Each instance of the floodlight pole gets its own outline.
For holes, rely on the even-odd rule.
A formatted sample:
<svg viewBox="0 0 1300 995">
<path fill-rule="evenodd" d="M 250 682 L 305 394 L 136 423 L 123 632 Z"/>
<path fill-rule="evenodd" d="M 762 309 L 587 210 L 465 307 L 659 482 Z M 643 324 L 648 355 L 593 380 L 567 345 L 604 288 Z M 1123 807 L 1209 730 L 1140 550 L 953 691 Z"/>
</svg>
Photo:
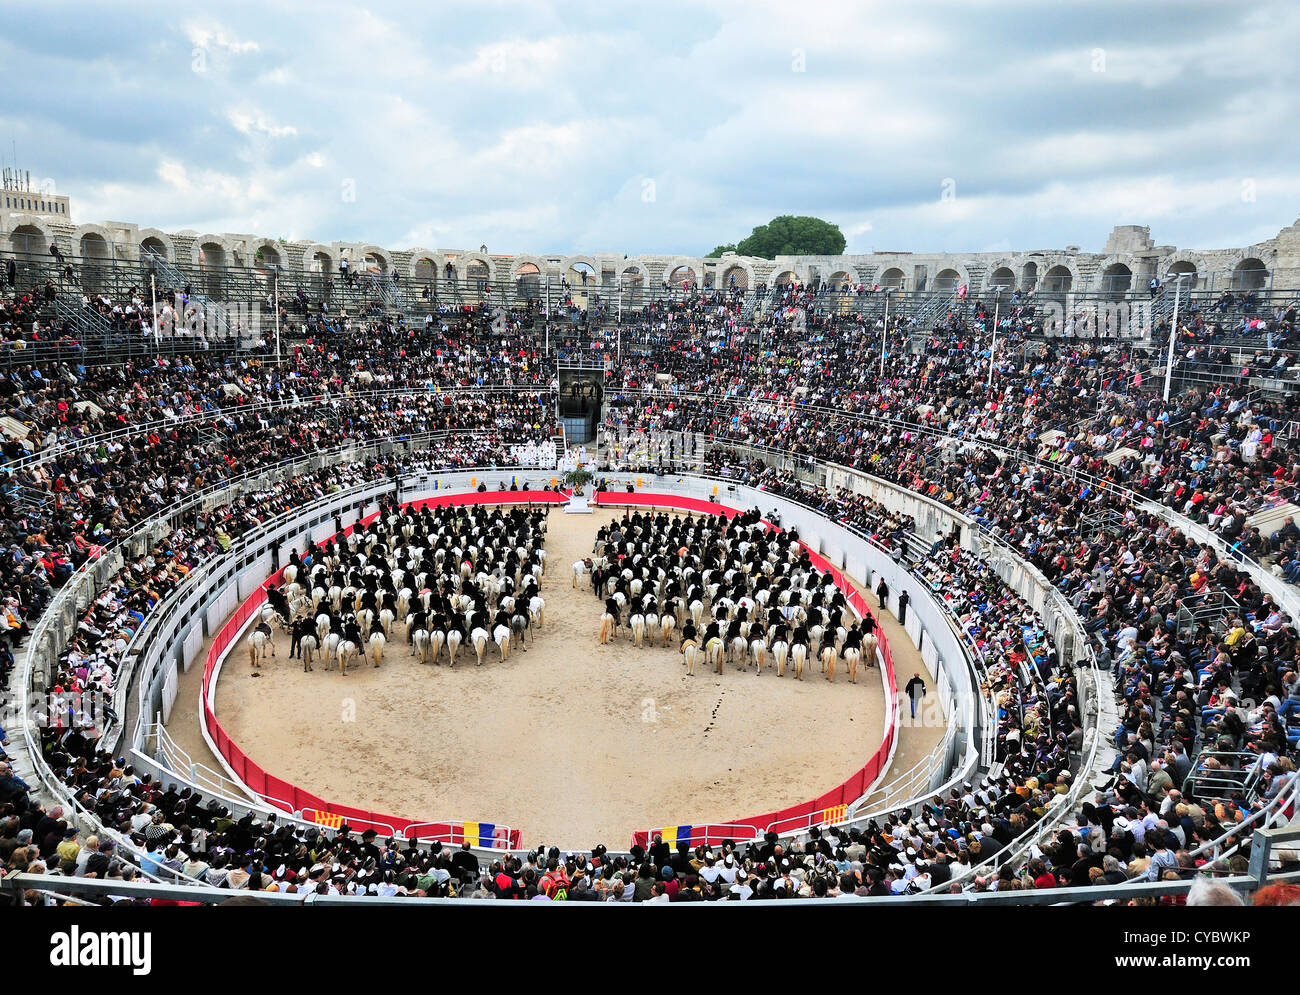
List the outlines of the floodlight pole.
<svg viewBox="0 0 1300 995">
<path fill-rule="evenodd" d="M 156 290 L 156 281 L 155 274 L 150 272 L 153 327 L 156 351 L 160 353 L 160 329 L 158 317 Z"/>
<path fill-rule="evenodd" d="M 988 390 L 991 395 L 992 389 L 995 364 L 996 342 L 1000 311 L 1000 287 L 995 294 L 995 317 L 993 326 L 992 339 L 990 353 L 990 364 L 988 382 Z"/>
<path fill-rule="evenodd" d="M 884 311 L 884 327 L 882 333 L 880 375 L 883 380 L 885 373 L 885 365 L 887 338 L 888 334 L 889 293 L 889 289 L 885 287 L 884 292 L 885 296 Z"/>
<path fill-rule="evenodd" d="M 1164 402 L 1168 402 L 1170 398 L 1173 361 L 1177 330 L 1182 280 L 1185 274 L 1180 273 L 1175 277 L 1176 283 L 1175 299 L 1170 332 L 1163 397 Z"/>
<path fill-rule="evenodd" d="M 277 366 L 281 361 L 281 352 L 280 321 L 278 301 L 278 269 L 273 272 L 273 303 L 275 328 L 276 358 Z"/>
</svg>

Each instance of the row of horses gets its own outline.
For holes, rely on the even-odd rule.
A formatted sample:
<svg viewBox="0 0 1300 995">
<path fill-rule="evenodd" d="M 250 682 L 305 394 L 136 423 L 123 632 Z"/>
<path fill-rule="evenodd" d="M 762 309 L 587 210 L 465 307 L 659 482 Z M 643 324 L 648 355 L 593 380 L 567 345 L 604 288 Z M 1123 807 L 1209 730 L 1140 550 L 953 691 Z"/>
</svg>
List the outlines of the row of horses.
<svg viewBox="0 0 1300 995">
<path fill-rule="evenodd" d="M 481 666 L 489 646 L 495 642 L 502 661 L 508 660 L 513 644 L 526 649 L 526 633 L 530 625 L 542 625 L 544 604 L 538 592 L 544 569 L 545 520 L 536 513 L 503 515 L 478 509 L 441 508 L 412 513 L 393 510 L 365 529 L 308 550 L 309 557 L 285 567 L 282 587 L 268 589 L 268 603 L 249 639 L 250 662 L 255 669 L 274 651 L 274 629 L 291 624 L 306 672 L 319 660 L 344 672 L 358 659 L 379 666 L 396 625 L 404 623 L 412 656 L 424 663 L 438 663 L 444 649 L 452 666 L 462 646 L 468 643 Z"/>
<path fill-rule="evenodd" d="M 573 588 L 584 588 L 590 580 L 595 596 L 606 599 L 597 638 L 602 645 L 613 641 L 623 627 L 624 612 L 629 610 L 626 627 L 630 641 L 638 648 L 659 643 L 666 646 L 676 630 L 681 632 L 680 653 L 689 676 L 702 663 L 720 674 L 727 659 L 760 675 L 770 662 L 781 677 L 789 666 L 800 681 L 810 660 L 818 660 L 831 683 L 841 659 L 847 666 L 850 681 L 856 684 L 859 665 L 876 665 L 878 642 L 873 632 L 860 629 L 843 595 L 830 577 L 814 569 L 794 536 L 775 537 L 755 511 L 740 521 L 678 521 L 634 515 L 600 532 L 591 557 L 573 563 Z"/>
<path fill-rule="evenodd" d="M 511 599 L 502 599 L 503 610 L 511 612 L 509 625 L 437 626 L 422 624 L 416 614 L 408 614 L 405 624 L 412 657 L 422 664 L 438 664 L 445 650 L 448 666 L 454 666 L 461 648 L 466 642 L 473 651 L 478 665 L 482 665 L 489 645 L 495 644 L 502 662 L 508 660 L 514 646 L 527 650 L 527 631 L 530 626 L 542 627 L 545 619 L 545 601 L 535 594 L 529 600 L 526 612 Z M 363 610 L 345 615 L 343 631 L 334 631 L 332 615 L 323 612 L 314 619 L 314 626 L 298 636 L 297 644 L 305 672 L 313 671 L 315 663 L 322 662 L 328 667 L 336 665 L 343 675 L 355 660 L 369 661 L 379 668 L 396 621 L 391 610 L 378 612 L 379 625 L 374 625 L 376 612 Z M 250 666 L 256 670 L 270 657 L 275 657 L 274 632 L 285 627 L 285 618 L 273 608 L 264 607 L 247 641 Z M 309 619 L 307 615 L 300 615 L 296 621 Z M 350 635 L 354 626 L 358 637 Z"/>
</svg>

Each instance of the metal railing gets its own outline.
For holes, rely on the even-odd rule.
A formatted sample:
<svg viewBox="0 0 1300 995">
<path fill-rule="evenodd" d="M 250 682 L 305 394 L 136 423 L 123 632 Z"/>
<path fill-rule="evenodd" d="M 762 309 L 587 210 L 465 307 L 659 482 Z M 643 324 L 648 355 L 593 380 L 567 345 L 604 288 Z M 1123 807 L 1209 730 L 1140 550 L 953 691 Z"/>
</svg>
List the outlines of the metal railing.
<svg viewBox="0 0 1300 995">
<path fill-rule="evenodd" d="M 1203 869 L 1175 881 L 1135 881 L 1116 884 L 1005 891 L 966 891 L 955 894 L 930 893 L 906 896 L 870 897 L 842 896 L 835 899 L 835 904 L 948 908 L 1006 906 L 1054 906 L 1078 904 L 1120 904 L 1139 899 L 1185 898 L 1199 878 L 1208 878 L 1246 897 L 1268 885 L 1300 883 L 1300 870 L 1272 872 L 1268 859 L 1274 847 L 1300 838 L 1300 828 L 1257 830 L 1251 842 L 1251 859 L 1247 873 L 1218 875 Z M 388 906 L 421 906 L 458 905 L 467 898 L 347 896 L 323 896 L 310 892 L 251 892 L 203 885 L 183 886 L 166 883 L 140 883 L 22 872 L 0 878 L 0 894 L 10 895 L 19 905 L 27 904 L 27 893 L 76 902 L 113 897 L 144 901 L 152 899 L 220 904 L 239 896 L 268 905 L 313 907 Z M 822 902 L 812 900 L 783 903 L 783 907 L 817 908 Z M 504 906 L 523 910 L 533 906 L 530 902 L 507 902 Z M 603 902 L 606 907 L 630 907 L 636 903 Z M 717 907 L 740 907 L 746 903 L 716 902 Z"/>
</svg>

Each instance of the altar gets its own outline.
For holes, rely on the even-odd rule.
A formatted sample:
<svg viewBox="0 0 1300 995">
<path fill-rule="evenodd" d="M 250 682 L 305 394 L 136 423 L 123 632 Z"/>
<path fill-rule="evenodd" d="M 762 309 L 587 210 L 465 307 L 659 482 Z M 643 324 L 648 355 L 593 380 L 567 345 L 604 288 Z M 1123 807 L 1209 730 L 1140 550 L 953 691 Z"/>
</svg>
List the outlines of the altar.
<svg viewBox="0 0 1300 995">
<path fill-rule="evenodd" d="M 589 503 L 587 490 L 593 485 L 589 484 L 582 487 L 575 487 L 564 509 L 565 514 L 593 514 L 594 510 Z M 589 462 L 589 456 L 585 445 L 567 449 L 564 456 L 560 463 L 560 470 L 565 473 L 582 468 Z"/>
</svg>

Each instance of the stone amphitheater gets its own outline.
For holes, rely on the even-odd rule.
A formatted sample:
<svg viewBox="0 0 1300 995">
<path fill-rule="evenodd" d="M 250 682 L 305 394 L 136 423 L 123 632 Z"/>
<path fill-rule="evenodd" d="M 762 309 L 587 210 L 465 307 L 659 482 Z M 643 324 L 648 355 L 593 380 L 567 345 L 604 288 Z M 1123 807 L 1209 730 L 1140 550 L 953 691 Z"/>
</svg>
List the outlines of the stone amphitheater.
<svg viewBox="0 0 1300 995">
<path fill-rule="evenodd" d="M 994 286 L 1032 288 L 1048 293 L 1101 293 L 1114 295 L 1143 290 L 1152 275 L 1190 274 L 1189 291 L 1300 289 L 1300 219 L 1266 241 L 1240 247 L 1201 250 L 1154 244 L 1149 226 L 1115 226 L 1100 252 L 1084 252 L 1077 246 L 1016 252 L 928 253 L 898 251 L 830 256 L 778 256 L 773 260 L 728 253 L 719 258 L 681 255 L 629 255 L 621 253 L 494 254 L 485 250 L 414 247 L 399 250 L 361 242 L 285 241 L 253 234 L 163 230 L 124 222 L 72 224 L 65 197 L 58 203 L 32 191 L 5 191 L 0 220 L 0 244 L 18 255 L 47 256 L 52 242 L 66 256 L 86 264 L 139 261 L 150 253 L 181 266 L 258 270 L 277 268 L 290 274 L 329 276 L 339 272 L 344 262 L 354 272 L 395 272 L 417 284 L 447 278 L 472 284 L 537 283 L 564 278 L 574 285 L 649 287 L 688 281 L 706 286 L 748 288 L 796 283 L 860 284 L 917 293 L 945 293 L 966 285 L 973 294 Z"/>
</svg>

